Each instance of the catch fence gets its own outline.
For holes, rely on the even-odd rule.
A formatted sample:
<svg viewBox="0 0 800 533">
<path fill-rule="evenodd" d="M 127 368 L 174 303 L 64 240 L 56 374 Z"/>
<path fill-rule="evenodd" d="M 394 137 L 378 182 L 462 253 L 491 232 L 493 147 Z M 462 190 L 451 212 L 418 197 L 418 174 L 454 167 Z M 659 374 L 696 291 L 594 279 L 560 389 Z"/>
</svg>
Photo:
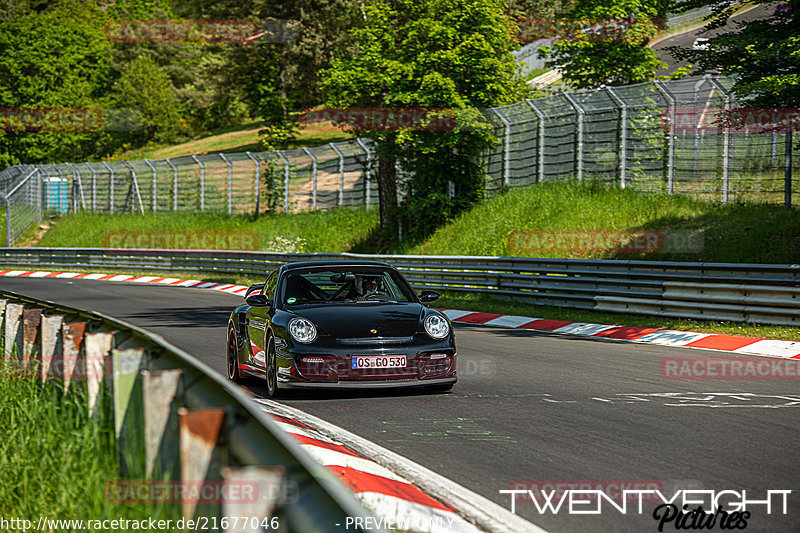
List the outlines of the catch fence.
<svg viewBox="0 0 800 533">
<path fill-rule="evenodd" d="M 563 93 L 483 110 L 498 141 L 485 157 L 487 195 L 511 188 L 558 180 L 601 180 L 639 191 L 689 195 L 711 201 L 751 201 L 786 203 L 800 188 L 800 180 L 786 176 L 792 156 L 796 167 L 800 158 L 791 152 L 791 131 L 768 127 L 735 129 L 715 127 L 715 116 L 738 105 L 731 92 L 733 79 L 708 75 L 700 77 Z M 197 155 L 160 160 L 67 163 L 15 166 L 0 172 L 0 209 L 6 208 L 5 236 L 9 246 L 46 214 L 83 211 L 145 213 L 214 211 L 230 214 L 322 210 L 345 206 L 371 207 L 377 204 L 377 157 L 367 140 L 358 139 L 315 147 L 263 152 Z"/>
</svg>

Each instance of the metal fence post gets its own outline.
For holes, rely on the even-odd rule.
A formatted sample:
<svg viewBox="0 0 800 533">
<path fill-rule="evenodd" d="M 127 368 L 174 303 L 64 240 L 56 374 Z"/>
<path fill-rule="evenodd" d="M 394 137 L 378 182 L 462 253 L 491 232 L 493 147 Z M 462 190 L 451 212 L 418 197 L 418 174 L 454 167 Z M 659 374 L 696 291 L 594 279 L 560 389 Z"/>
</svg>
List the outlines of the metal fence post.
<svg viewBox="0 0 800 533">
<path fill-rule="evenodd" d="M 144 161 L 152 170 L 152 211 L 155 212 L 157 211 L 157 172 L 156 167 L 152 164 L 150 160 L 146 159 Z"/>
<path fill-rule="evenodd" d="M 311 158 L 312 162 L 312 179 L 313 183 L 312 196 L 312 210 L 317 210 L 317 175 L 318 163 L 317 158 L 307 147 L 303 147 L 303 151 Z"/>
<path fill-rule="evenodd" d="M 675 142 L 676 99 L 668 89 L 665 84 L 659 81 L 654 82 L 656 87 L 668 103 L 669 107 L 669 126 L 667 152 L 667 190 L 668 194 L 673 194 L 674 190 Z"/>
<path fill-rule="evenodd" d="M 626 186 L 627 148 L 627 139 L 628 133 L 627 129 L 628 121 L 627 106 L 625 102 L 615 93 L 611 87 L 604 87 L 615 103 L 619 106 L 620 112 L 619 145 L 619 160 L 618 167 L 620 186 L 623 190 Z"/>
<path fill-rule="evenodd" d="M 91 200 L 92 212 L 96 211 L 96 179 L 97 171 L 86 161 L 85 166 L 92 172 L 91 185 Z"/>
<path fill-rule="evenodd" d="M 504 124 L 504 147 L 503 170 L 503 186 L 509 186 L 510 182 L 510 140 L 511 142 L 510 121 L 496 108 L 490 108 Z"/>
<path fill-rule="evenodd" d="M 372 161 L 373 163 L 372 153 L 361 138 L 357 138 L 356 142 L 362 149 L 365 153 L 366 158 L 365 179 L 365 205 L 368 209 L 370 205 L 370 175 L 372 168 Z"/>
<path fill-rule="evenodd" d="M 792 153 L 793 147 L 792 142 L 792 130 L 788 129 L 785 134 L 785 164 L 784 187 L 784 206 L 791 209 L 792 201 Z"/>
<path fill-rule="evenodd" d="M 584 154 L 584 121 L 585 111 L 581 105 L 566 91 L 564 95 L 576 112 L 576 126 L 577 130 L 576 149 L 576 162 L 577 180 L 580 182 L 583 178 Z"/>
<path fill-rule="evenodd" d="M 201 170 L 200 183 L 200 207 L 201 211 L 204 211 L 205 207 L 205 167 L 203 163 L 199 159 L 196 155 L 191 156 L 195 162 L 199 165 Z"/>
<path fill-rule="evenodd" d="M 283 154 L 280 150 L 276 150 L 276 152 L 280 158 L 284 161 L 284 212 L 289 213 L 289 191 L 290 169 L 290 165 L 289 161 Z"/>
<path fill-rule="evenodd" d="M 531 99 L 525 99 L 526 102 L 536 114 L 538 118 L 538 136 L 537 143 L 538 153 L 537 158 L 538 170 L 537 181 L 540 183 L 544 181 L 544 172 L 545 140 L 544 114 Z"/>
<path fill-rule="evenodd" d="M 139 204 L 141 214 L 144 214 L 143 204 L 141 198 L 140 191 L 139 193 L 138 183 L 134 168 L 130 164 L 127 160 L 122 160 L 123 164 L 129 169 L 131 176 L 131 191 L 135 192 L 136 198 Z M 134 210 L 134 201 L 133 194 L 131 194 L 131 214 Z"/>
<path fill-rule="evenodd" d="M 85 210 L 85 200 L 82 187 L 81 176 L 80 171 L 71 163 L 66 163 L 73 173 L 73 177 L 76 181 L 77 186 L 77 190 L 80 197 L 81 208 Z M 77 211 L 77 201 L 75 201 L 75 206 Z"/>
<path fill-rule="evenodd" d="M 14 244 L 12 242 L 11 225 L 11 207 L 10 202 L 8 198 L 5 193 L 0 193 L 0 198 L 5 205 L 6 209 L 6 247 L 10 247 Z"/>
<path fill-rule="evenodd" d="M 706 81 L 707 77 L 705 77 L 696 83 L 695 82 L 693 96 L 693 110 L 694 132 L 693 166 L 693 177 L 696 177 L 698 172 L 699 145 L 700 141 L 700 122 L 698 119 L 699 90 Z"/>
<path fill-rule="evenodd" d="M 723 132 L 722 191 L 722 204 L 728 203 L 729 185 L 729 161 L 731 152 L 730 117 L 733 96 L 714 78 L 708 77 L 710 83 L 719 90 L 721 94 L 725 97 L 724 112 L 725 112 Z"/>
<path fill-rule="evenodd" d="M 178 211 L 178 168 L 172 163 L 170 159 L 166 159 L 167 164 L 172 168 L 173 172 L 173 211 Z"/>
<path fill-rule="evenodd" d="M 35 171 L 38 176 L 37 185 L 37 209 L 38 221 L 42 222 L 43 218 L 44 204 L 44 192 L 43 190 L 44 186 L 43 179 L 41 171 L 38 166 L 34 165 Z"/>
<path fill-rule="evenodd" d="M 343 206 L 344 180 L 344 155 L 338 147 L 333 143 L 329 143 L 329 146 L 338 154 L 339 158 L 338 166 L 339 176 L 339 187 L 338 202 L 338 206 Z"/>
<path fill-rule="evenodd" d="M 255 183 L 255 216 L 258 217 L 260 210 L 260 161 L 253 156 L 248 150 L 245 154 L 256 164 Z"/>
<path fill-rule="evenodd" d="M 114 201 L 114 179 L 115 175 L 114 171 L 106 161 L 103 161 L 102 164 L 108 169 L 110 176 L 110 188 L 109 193 L 110 193 L 109 197 L 110 205 L 110 213 L 113 214 L 115 210 Z"/>
<path fill-rule="evenodd" d="M 227 211 L 228 215 L 232 215 L 232 196 L 233 174 L 233 166 L 231 161 L 227 159 L 223 153 L 218 154 L 224 162 L 228 165 L 228 194 Z"/>
</svg>

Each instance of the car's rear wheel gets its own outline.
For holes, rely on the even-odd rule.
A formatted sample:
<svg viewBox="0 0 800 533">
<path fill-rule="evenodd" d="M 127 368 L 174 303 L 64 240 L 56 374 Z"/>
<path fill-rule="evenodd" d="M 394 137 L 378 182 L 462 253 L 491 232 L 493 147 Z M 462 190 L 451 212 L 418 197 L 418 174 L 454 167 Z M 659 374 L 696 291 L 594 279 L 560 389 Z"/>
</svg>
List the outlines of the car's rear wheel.
<svg viewBox="0 0 800 533">
<path fill-rule="evenodd" d="M 275 344 L 274 338 L 270 335 L 267 340 L 266 347 L 266 388 L 267 396 L 271 398 L 276 398 L 281 394 L 277 384 L 277 366 Z"/>
<path fill-rule="evenodd" d="M 234 383 L 241 383 L 242 379 L 239 370 L 237 351 L 237 344 L 235 332 L 231 327 L 228 332 L 228 343 L 227 356 L 228 376 Z"/>
</svg>

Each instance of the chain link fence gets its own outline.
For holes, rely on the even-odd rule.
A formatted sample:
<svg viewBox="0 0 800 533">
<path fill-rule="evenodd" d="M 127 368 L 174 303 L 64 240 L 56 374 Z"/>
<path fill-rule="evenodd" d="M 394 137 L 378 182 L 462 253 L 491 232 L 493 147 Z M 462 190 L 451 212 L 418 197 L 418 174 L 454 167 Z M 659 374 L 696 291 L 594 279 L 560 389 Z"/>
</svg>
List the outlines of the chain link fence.
<svg viewBox="0 0 800 533">
<path fill-rule="evenodd" d="M 499 143 L 485 155 L 486 193 L 490 196 L 502 190 L 556 180 L 601 180 L 640 191 L 689 195 L 707 200 L 725 202 L 741 200 L 780 203 L 799 188 L 797 179 L 786 181 L 787 147 L 791 147 L 791 132 L 713 127 L 710 117 L 737 105 L 730 92 L 731 78 L 709 76 L 565 93 L 484 110 Z M 9 247 L 45 214 L 87 210 L 111 213 L 129 212 L 134 213 L 214 211 L 230 214 L 322 210 L 343 206 L 372 206 L 377 203 L 376 156 L 366 140 L 358 139 L 315 147 L 268 152 L 203 155 L 157 160 L 21 165 L 0 172 L 0 209 L 6 208 L 5 236 Z"/>
</svg>

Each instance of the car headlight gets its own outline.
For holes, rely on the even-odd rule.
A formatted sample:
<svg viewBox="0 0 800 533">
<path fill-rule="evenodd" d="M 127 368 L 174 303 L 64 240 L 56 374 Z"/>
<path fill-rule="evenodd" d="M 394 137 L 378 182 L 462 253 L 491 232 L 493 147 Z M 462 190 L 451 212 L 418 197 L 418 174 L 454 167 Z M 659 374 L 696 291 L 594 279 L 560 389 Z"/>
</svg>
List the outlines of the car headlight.
<svg viewBox="0 0 800 533">
<path fill-rule="evenodd" d="M 449 326 L 447 320 L 439 314 L 431 314 L 426 317 L 424 321 L 424 326 L 428 335 L 435 339 L 443 339 L 449 334 Z"/>
<path fill-rule="evenodd" d="M 288 327 L 289 332 L 293 339 L 304 344 L 312 343 L 317 338 L 317 331 L 315 325 L 310 321 L 304 318 L 297 317 L 290 320 Z"/>
</svg>

